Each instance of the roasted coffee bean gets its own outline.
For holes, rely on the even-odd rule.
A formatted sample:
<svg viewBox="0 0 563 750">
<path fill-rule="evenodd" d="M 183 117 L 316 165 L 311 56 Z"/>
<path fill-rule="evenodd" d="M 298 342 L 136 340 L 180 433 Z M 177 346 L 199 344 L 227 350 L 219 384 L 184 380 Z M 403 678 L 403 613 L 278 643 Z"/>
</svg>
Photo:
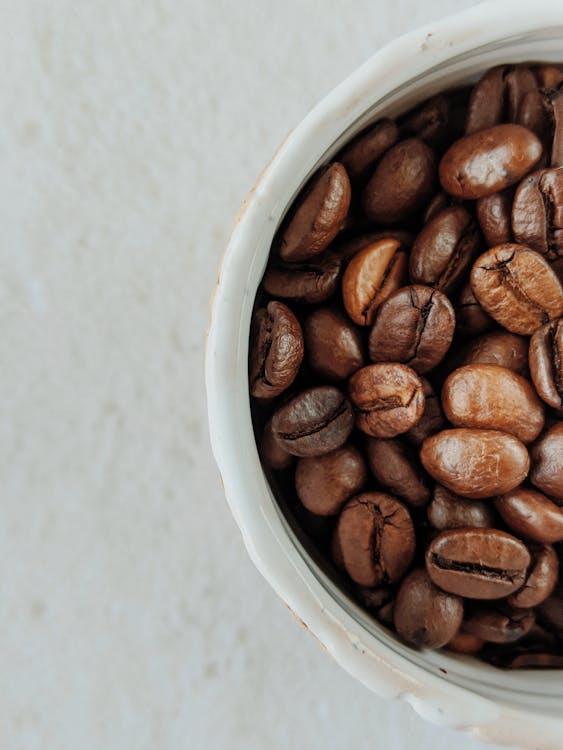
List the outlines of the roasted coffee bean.
<svg viewBox="0 0 563 750">
<path fill-rule="evenodd" d="M 323 378 L 332 381 L 346 379 L 364 364 L 363 344 L 359 331 L 340 310 L 333 308 L 320 308 L 311 313 L 305 321 L 304 326 L 304 338 L 308 361 L 311 368 Z"/>
<path fill-rule="evenodd" d="M 479 652 L 485 644 L 484 640 L 472 634 L 465 632 L 461 627 L 450 641 L 445 646 L 446 649 L 455 653 L 469 655 L 473 655 Z"/>
<path fill-rule="evenodd" d="M 471 336 L 483 333 L 491 328 L 494 323 L 492 319 L 483 309 L 477 301 L 469 284 L 467 284 L 462 290 L 459 296 L 456 308 L 456 325 L 459 332 Z"/>
<path fill-rule="evenodd" d="M 444 531 L 433 540 L 426 551 L 426 567 L 430 577 L 435 584 L 444 590 L 470 599 L 495 599 L 507 596 L 518 590 L 524 584 L 531 557 L 524 544 L 514 537 L 498 529 L 465 528 Z"/>
<path fill-rule="evenodd" d="M 339 536 L 337 532 L 337 528 L 335 528 L 331 539 L 331 544 L 330 548 L 331 558 L 337 570 L 344 572 L 346 571 L 341 547 L 340 542 Z"/>
<path fill-rule="evenodd" d="M 563 501 L 563 420 L 556 423 L 547 429 L 531 449 L 532 466 L 530 476 L 532 483 L 541 491 L 558 500 Z"/>
<path fill-rule="evenodd" d="M 511 124 L 503 124 L 473 133 L 455 142 L 444 155 L 439 165 L 439 177 L 444 190 L 454 196 L 465 199 L 477 199 L 503 190 L 519 182 L 539 161 L 542 155 L 542 144 L 533 132 L 519 125 Z"/>
<path fill-rule="evenodd" d="M 427 223 L 442 211 L 452 205 L 452 201 L 451 196 L 448 196 L 444 191 L 439 191 L 429 202 L 423 214 L 423 224 Z"/>
<path fill-rule="evenodd" d="M 398 129 L 395 123 L 389 119 L 384 119 L 377 122 L 361 133 L 344 148 L 339 157 L 351 180 L 362 179 L 379 158 L 398 141 Z"/>
<path fill-rule="evenodd" d="M 517 608 L 530 608 L 535 607 L 548 598 L 553 592 L 557 584 L 559 573 L 559 559 L 553 547 L 547 543 L 537 547 L 533 545 L 529 548 L 532 556 L 532 562 L 524 584 L 518 591 L 510 596 L 507 601 L 510 606 Z"/>
<path fill-rule="evenodd" d="M 383 583 L 395 583 L 401 579 L 410 566 L 415 552 L 415 537 L 413 525 L 408 511 L 402 503 L 391 495 L 378 492 L 362 493 L 349 500 L 341 512 L 337 526 L 337 534 L 345 568 L 354 582 L 363 586 L 373 587 Z"/>
<path fill-rule="evenodd" d="M 521 104 L 518 120 L 524 126 L 533 131 L 544 145 L 546 156 L 551 166 L 561 166 L 563 162 L 563 90 L 556 88 L 541 88 L 529 91 L 525 96 Z"/>
<path fill-rule="evenodd" d="M 519 375 L 526 375 L 528 367 L 528 339 L 505 331 L 492 331 L 478 337 L 462 350 L 458 362 L 458 367 L 474 364 L 491 364 L 507 368 Z"/>
<path fill-rule="evenodd" d="M 444 384 L 442 391 L 442 404 L 446 417 L 454 426 L 484 429 L 500 430 L 514 435 L 524 443 L 529 443 L 537 438 L 544 426 L 544 407 L 529 382 L 509 369 L 489 364 L 472 364 L 458 369 L 449 375 Z"/>
<path fill-rule="evenodd" d="M 504 190 L 506 191 L 491 194 L 478 199 L 476 204 L 477 218 L 482 232 L 489 247 L 512 241 L 511 213 L 513 200 L 512 190 Z"/>
<path fill-rule="evenodd" d="M 409 269 L 410 277 L 415 283 L 426 284 L 446 293 L 452 292 L 471 266 L 479 250 L 480 239 L 476 225 L 468 211 L 462 206 L 453 206 L 440 212 L 427 223 L 417 237 L 410 254 Z"/>
<path fill-rule="evenodd" d="M 523 179 L 516 191 L 512 207 L 512 225 L 516 241 L 533 249 L 551 259 L 563 256 L 563 167 L 540 170 Z"/>
<path fill-rule="evenodd" d="M 282 236 L 279 252 L 282 260 L 294 262 L 307 260 L 325 250 L 344 225 L 351 200 L 351 185 L 346 170 L 341 163 L 334 163 L 319 174 L 300 200 Z"/>
<path fill-rule="evenodd" d="M 385 224 L 394 223 L 410 216 L 420 209 L 428 200 L 432 194 L 436 179 L 436 164 L 433 150 L 420 138 L 410 138 L 398 143 L 386 152 L 380 161 L 364 190 L 362 199 L 363 209 L 368 219 Z"/>
<path fill-rule="evenodd" d="M 513 609 L 505 605 L 501 606 L 478 609 L 466 617 L 463 622 L 463 630 L 485 641 L 496 643 L 511 643 L 520 639 L 527 634 L 535 623 L 535 616 L 533 610 Z"/>
<path fill-rule="evenodd" d="M 354 593 L 357 599 L 369 610 L 376 612 L 382 607 L 390 602 L 393 596 L 392 588 L 385 586 L 381 586 L 376 588 L 361 586 L 354 586 Z"/>
<path fill-rule="evenodd" d="M 405 433 L 405 438 L 410 442 L 417 447 L 421 445 L 424 439 L 441 430 L 444 426 L 444 415 L 442 410 L 440 401 L 433 389 L 431 384 L 424 377 L 420 377 L 423 388 L 423 392 L 425 399 L 424 411 L 421 417 L 415 425 Z"/>
<path fill-rule="evenodd" d="M 418 457 L 411 448 L 398 438 L 390 439 L 381 439 L 369 438 L 366 447 L 369 466 L 376 480 L 385 488 L 412 506 L 421 506 L 426 504 L 430 498 L 430 490 L 428 486 L 427 477 L 419 462 Z"/>
<path fill-rule="evenodd" d="M 426 439 L 423 443 L 420 456 L 424 468 L 436 481 L 455 493 L 474 499 L 481 499 L 505 493 L 521 484 L 528 473 L 530 462 L 527 450 L 523 443 L 510 434 L 500 431 L 462 428 L 443 431 Z"/>
<path fill-rule="evenodd" d="M 372 324 L 378 308 L 384 301 L 404 283 L 406 277 L 407 257 L 405 253 L 399 250 L 401 244 L 396 240 L 384 239 L 366 247 L 355 255 L 349 262 L 342 279 L 342 293 L 344 305 L 349 316 L 356 324 L 364 326 Z"/>
<path fill-rule="evenodd" d="M 267 269 L 263 278 L 264 289 L 269 295 L 299 303 L 315 304 L 324 302 L 333 295 L 337 287 L 341 269 L 341 260 L 328 251 L 321 256 L 302 263 L 278 263 Z"/>
<path fill-rule="evenodd" d="M 414 236 L 408 231 L 397 229 L 387 229 L 368 232 L 364 232 L 341 240 L 331 246 L 331 252 L 339 258 L 346 266 L 355 255 L 365 248 L 382 240 L 395 240 L 400 243 L 400 251 L 406 251 L 410 249 L 414 241 Z"/>
<path fill-rule="evenodd" d="M 271 300 L 267 306 L 256 311 L 254 318 L 254 331 L 252 339 L 250 355 L 250 389 L 253 396 L 261 398 L 271 398 L 280 394 L 294 381 L 302 361 L 304 353 L 303 335 L 300 325 L 292 311 L 283 303 Z"/>
<path fill-rule="evenodd" d="M 395 602 L 391 601 L 381 607 L 377 614 L 379 622 L 385 626 L 391 628 L 393 627 L 393 621 L 394 603 Z"/>
<path fill-rule="evenodd" d="M 539 86 L 543 88 L 556 88 L 563 80 L 563 72 L 556 65 L 544 64 L 533 67 L 533 71 L 539 83 Z"/>
<path fill-rule="evenodd" d="M 471 285 L 476 298 L 485 310 L 501 325 L 513 333 L 529 335 L 546 323 L 563 315 L 563 288 L 547 262 L 541 255 L 523 246 L 512 244 L 506 244 L 493 248 L 482 255 L 475 261 L 471 273 Z"/>
<path fill-rule="evenodd" d="M 515 122 L 521 107 L 522 101 L 527 92 L 536 89 L 537 85 L 536 78 L 530 69 L 524 66 L 498 66 L 487 71 L 475 86 L 472 91 L 468 108 L 466 126 L 466 133 L 469 134 L 495 125 L 504 121 Z"/>
<path fill-rule="evenodd" d="M 553 633 L 558 639 L 563 639 L 563 586 L 559 585 L 556 589 L 553 594 L 538 606 L 537 611 L 539 620 L 549 632 Z"/>
<path fill-rule="evenodd" d="M 484 528 L 495 527 L 495 516 L 490 503 L 486 501 L 470 500 L 454 494 L 437 484 L 434 489 L 431 502 L 427 510 L 427 517 L 432 526 L 441 531 L 456 528 Z"/>
<path fill-rule="evenodd" d="M 263 430 L 260 446 L 260 454 L 264 462 L 271 468 L 277 470 L 282 470 L 291 468 L 296 458 L 286 451 L 277 441 L 274 435 L 272 427 L 272 420 L 270 419 L 266 424 Z"/>
<path fill-rule="evenodd" d="M 446 96 L 439 94 L 426 101 L 404 119 L 399 127 L 402 136 L 417 136 L 433 146 L 438 146 L 447 138 L 450 124 L 450 103 Z"/>
<path fill-rule="evenodd" d="M 520 537 L 543 543 L 553 543 L 563 540 L 563 509 L 561 508 L 540 492 L 522 487 L 519 487 L 503 495 L 495 501 L 495 507 L 509 528 Z"/>
<path fill-rule="evenodd" d="M 531 376 L 538 395 L 548 404 L 557 410 L 563 408 L 563 317 L 558 320 L 549 323 L 536 331 L 530 339 L 529 352 L 529 363 Z"/>
<path fill-rule="evenodd" d="M 383 363 L 364 367 L 355 373 L 349 380 L 349 395 L 356 412 L 356 426 L 365 433 L 374 437 L 389 438 L 405 432 L 414 426 L 420 418 L 424 410 L 424 396 L 422 383 L 414 371 L 410 367 L 397 363 Z"/>
<path fill-rule="evenodd" d="M 563 257 L 557 259 L 550 261 L 550 266 L 556 275 L 563 287 Z"/>
<path fill-rule="evenodd" d="M 424 569 L 418 569 L 411 572 L 404 580 L 399 589 L 393 610 L 394 624 L 399 634 L 405 641 L 418 647 L 439 648 L 451 640 L 459 628 L 463 618 L 463 602 L 461 598 L 444 592 L 435 586 Z"/>
<path fill-rule="evenodd" d="M 300 457 L 321 456 L 340 447 L 345 443 L 353 428 L 354 416 L 349 402 L 338 388 L 330 386 L 318 386 L 301 392 L 276 411 L 272 419 L 272 427 L 275 438 L 287 452 Z"/>
<path fill-rule="evenodd" d="M 295 484 L 297 495 L 305 507 L 311 512 L 318 515 L 333 515 L 338 512 L 346 500 L 355 495 L 364 487 L 367 479 L 367 468 L 362 455 L 358 449 L 351 445 L 347 445 L 323 456 L 311 458 L 300 458 L 297 462 L 295 474 Z"/>
<path fill-rule="evenodd" d="M 563 654 L 544 652 L 531 651 L 524 647 L 520 653 L 516 652 L 511 654 L 508 659 L 498 660 L 493 656 L 491 662 L 507 668 L 520 669 L 563 669 Z"/>
<path fill-rule="evenodd" d="M 437 290 L 422 285 L 412 285 L 400 289 L 382 304 L 377 313 L 369 339 L 369 351 L 370 359 L 375 362 L 399 362 L 407 364 L 419 373 L 424 373 L 436 366 L 446 354 L 451 343 L 455 328 L 455 315 L 452 305 L 446 296 Z"/>
</svg>

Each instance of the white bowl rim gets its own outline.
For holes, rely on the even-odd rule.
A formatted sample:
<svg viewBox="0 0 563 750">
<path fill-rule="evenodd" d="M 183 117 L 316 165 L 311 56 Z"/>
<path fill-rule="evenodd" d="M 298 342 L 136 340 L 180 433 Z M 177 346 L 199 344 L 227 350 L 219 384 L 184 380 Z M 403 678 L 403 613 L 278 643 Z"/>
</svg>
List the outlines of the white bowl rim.
<svg viewBox="0 0 563 750">
<path fill-rule="evenodd" d="M 381 696 L 406 699 L 423 718 L 467 732 L 485 741 L 548 750 L 562 747 L 563 719 L 557 712 L 545 713 L 540 709 L 509 705 L 447 681 L 442 674 L 417 665 L 382 641 L 371 637 L 321 586 L 290 540 L 279 513 L 273 511 L 270 491 L 260 467 L 251 431 L 246 370 L 249 314 L 256 291 L 248 286 L 250 272 L 259 279 L 262 272 L 249 252 L 259 242 L 264 222 L 268 222 L 272 235 L 285 207 L 276 198 L 280 183 L 292 183 L 295 194 L 329 144 L 335 142 L 342 131 L 366 112 L 365 102 L 378 90 L 377 100 L 419 72 L 444 63 L 452 56 L 452 47 L 458 54 L 511 37 L 563 25 L 563 4 L 558 0 L 537 0 L 533 3 L 510 0 L 495 0 L 471 8 L 401 36 L 376 52 L 367 62 L 322 100 L 281 145 L 241 208 L 221 266 L 214 297 L 206 356 L 206 382 L 211 445 L 223 480 L 226 496 L 253 562 L 283 600 L 341 666 Z M 400 75 L 395 60 L 402 60 Z"/>
</svg>

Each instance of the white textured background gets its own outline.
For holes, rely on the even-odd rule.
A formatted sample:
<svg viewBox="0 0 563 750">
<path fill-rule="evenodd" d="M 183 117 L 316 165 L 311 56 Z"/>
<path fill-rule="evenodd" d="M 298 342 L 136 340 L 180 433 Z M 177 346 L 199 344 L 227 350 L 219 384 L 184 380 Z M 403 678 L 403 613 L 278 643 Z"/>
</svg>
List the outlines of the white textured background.
<svg viewBox="0 0 563 750">
<path fill-rule="evenodd" d="M 479 743 L 424 724 L 407 706 L 381 701 L 342 672 L 293 619 L 252 567 L 226 505 L 208 445 L 203 388 L 202 356 L 210 290 L 236 208 L 283 136 L 312 105 L 386 40 L 423 22 L 474 4 L 469 0 L 59 0 L 0 0 L 0 429 L 0 747 L 4 750 L 311 750 L 356 749 L 478 750 Z"/>
</svg>

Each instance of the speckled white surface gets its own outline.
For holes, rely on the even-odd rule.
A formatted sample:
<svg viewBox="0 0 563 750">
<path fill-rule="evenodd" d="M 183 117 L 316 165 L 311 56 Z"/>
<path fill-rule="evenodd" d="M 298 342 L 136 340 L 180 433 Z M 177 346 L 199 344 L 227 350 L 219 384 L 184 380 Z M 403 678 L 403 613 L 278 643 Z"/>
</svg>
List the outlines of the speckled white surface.
<svg viewBox="0 0 563 750">
<path fill-rule="evenodd" d="M 378 699 L 344 673 L 294 621 L 250 563 L 226 505 L 207 442 L 202 356 L 210 290 L 236 208 L 283 136 L 317 100 L 387 39 L 430 19 L 476 3 L 467 0 L 351 0 L 238 0 L 72 0 L 0 0 L 0 44 L 5 62 L 0 75 L 0 224 L 2 228 L 0 275 L 0 462 L 2 482 L 0 532 L 0 746 L 4 749 L 157 750 L 369 749 L 478 750 L 480 743 L 425 724 L 407 706 Z"/>
</svg>

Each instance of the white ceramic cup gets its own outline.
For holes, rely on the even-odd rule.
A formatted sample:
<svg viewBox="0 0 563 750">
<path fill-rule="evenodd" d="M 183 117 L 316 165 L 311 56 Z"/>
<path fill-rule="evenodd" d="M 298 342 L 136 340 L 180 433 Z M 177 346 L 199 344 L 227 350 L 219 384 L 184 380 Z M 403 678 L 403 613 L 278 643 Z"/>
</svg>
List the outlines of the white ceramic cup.
<svg viewBox="0 0 563 750">
<path fill-rule="evenodd" d="M 380 116 L 395 116 L 425 98 L 451 86 L 473 81 L 486 69 L 498 63 L 538 60 L 563 62 L 563 0 L 502 0 L 483 4 L 403 36 L 374 54 L 361 68 L 330 93 L 286 139 L 241 207 L 221 268 L 215 294 L 207 349 L 206 376 L 211 441 L 228 500 L 253 562 L 285 602 L 331 654 L 350 673 L 381 696 L 406 699 L 425 719 L 468 732 L 486 741 L 539 750 L 560 750 L 563 746 L 563 671 L 502 671 L 467 657 L 409 649 L 381 628 L 331 582 L 307 554 L 280 511 L 262 471 L 253 434 L 249 404 L 247 366 L 249 327 L 255 294 L 265 266 L 272 238 L 288 206 L 310 175 L 356 133 Z"/>
</svg>

